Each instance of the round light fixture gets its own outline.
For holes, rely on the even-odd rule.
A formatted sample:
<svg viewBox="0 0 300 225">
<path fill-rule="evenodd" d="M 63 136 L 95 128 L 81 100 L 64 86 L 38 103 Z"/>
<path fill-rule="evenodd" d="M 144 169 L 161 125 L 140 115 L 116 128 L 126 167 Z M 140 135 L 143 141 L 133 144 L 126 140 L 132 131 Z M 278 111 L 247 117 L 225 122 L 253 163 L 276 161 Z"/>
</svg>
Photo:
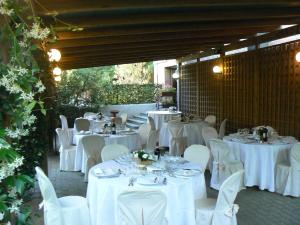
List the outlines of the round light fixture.
<svg viewBox="0 0 300 225">
<path fill-rule="evenodd" d="M 300 62 L 300 52 L 298 52 L 295 57 L 297 62 Z"/>
<path fill-rule="evenodd" d="M 179 72 L 178 65 L 175 71 L 172 75 L 172 78 L 175 79 L 179 79 Z"/>
<path fill-rule="evenodd" d="M 61 80 L 61 76 L 55 76 L 54 79 L 56 82 L 60 82 Z"/>
<path fill-rule="evenodd" d="M 222 70 L 221 66 L 214 66 L 213 69 L 213 73 L 220 74 L 218 73 L 222 73 Z"/>
<path fill-rule="evenodd" d="M 53 75 L 58 76 L 60 76 L 62 72 L 62 71 L 59 67 L 55 67 L 53 70 Z"/>
<path fill-rule="evenodd" d="M 52 62 L 56 62 L 60 61 L 61 57 L 61 54 L 59 50 L 55 49 L 50 49 L 49 53 L 48 51 L 49 61 Z"/>
</svg>

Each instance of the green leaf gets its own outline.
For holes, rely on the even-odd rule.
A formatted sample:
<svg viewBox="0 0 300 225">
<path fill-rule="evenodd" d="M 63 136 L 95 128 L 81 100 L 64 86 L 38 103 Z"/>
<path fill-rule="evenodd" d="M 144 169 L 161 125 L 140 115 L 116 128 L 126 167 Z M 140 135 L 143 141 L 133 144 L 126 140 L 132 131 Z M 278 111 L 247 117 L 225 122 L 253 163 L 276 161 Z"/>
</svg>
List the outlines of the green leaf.
<svg viewBox="0 0 300 225">
<path fill-rule="evenodd" d="M 35 106 L 37 102 L 35 101 L 31 102 L 31 103 L 27 105 L 27 110 L 32 111 Z"/>
<path fill-rule="evenodd" d="M 46 110 L 43 108 L 42 107 L 41 112 L 43 115 L 46 115 Z"/>
</svg>

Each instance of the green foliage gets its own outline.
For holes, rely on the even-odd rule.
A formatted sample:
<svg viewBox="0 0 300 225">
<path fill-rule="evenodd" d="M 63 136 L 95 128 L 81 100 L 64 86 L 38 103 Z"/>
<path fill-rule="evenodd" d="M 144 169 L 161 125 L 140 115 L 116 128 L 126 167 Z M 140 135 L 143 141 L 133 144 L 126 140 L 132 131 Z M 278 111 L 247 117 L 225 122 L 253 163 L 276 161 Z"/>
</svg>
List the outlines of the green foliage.
<svg viewBox="0 0 300 225">
<path fill-rule="evenodd" d="M 150 103 L 154 101 L 154 92 L 155 88 L 154 84 L 150 83 L 151 77 L 151 71 L 153 71 L 153 63 L 142 63 L 138 64 L 131 64 L 118 66 L 114 67 L 114 66 L 85 69 L 74 70 L 66 72 L 62 77 L 62 81 L 58 86 L 58 105 L 69 105 L 79 107 L 89 107 L 98 108 L 103 105 L 112 104 L 123 104 L 146 103 Z M 118 74 L 125 74 L 126 79 L 122 80 Z M 145 79 L 142 85 L 141 79 Z M 140 68 L 137 71 L 136 68 Z"/>
</svg>

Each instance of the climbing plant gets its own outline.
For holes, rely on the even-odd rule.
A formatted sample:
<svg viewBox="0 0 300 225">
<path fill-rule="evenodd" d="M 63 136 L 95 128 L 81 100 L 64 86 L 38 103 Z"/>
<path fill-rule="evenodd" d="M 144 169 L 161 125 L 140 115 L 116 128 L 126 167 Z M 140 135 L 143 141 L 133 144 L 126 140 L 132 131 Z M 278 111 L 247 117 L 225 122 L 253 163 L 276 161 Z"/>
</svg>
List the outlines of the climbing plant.
<svg viewBox="0 0 300 225">
<path fill-rule="evenodd" d="M 1 46 L 0 67 L 0 224 L 29 224 L 29 211 L 23 205 L 23 201 L 24 191 L 33 184 L 32 169 L 27 168 L 36 163 L 36 157 L 41 157 L 41 153 L 36 152 L 36 156 L 31 155 L 27 155 L 26 148 L 40 149 L 41 141 L 29 136 L 35 133 L 37 116 L 45 115 L 46 111 L 42 97 L 45 90 L 45 86 L 41 79 L 42 75 L 46 76 L 47 72 L 40 69 L 35 56 L 45 54 L 46 44 L 50 41 L 54 40 L 52 29 L 44 25 L 41 19 L 33 14 L 27 13 L 32 11 L 31 1 L 5 0 L 0 0 L 0 42 Z"/>
</svg>

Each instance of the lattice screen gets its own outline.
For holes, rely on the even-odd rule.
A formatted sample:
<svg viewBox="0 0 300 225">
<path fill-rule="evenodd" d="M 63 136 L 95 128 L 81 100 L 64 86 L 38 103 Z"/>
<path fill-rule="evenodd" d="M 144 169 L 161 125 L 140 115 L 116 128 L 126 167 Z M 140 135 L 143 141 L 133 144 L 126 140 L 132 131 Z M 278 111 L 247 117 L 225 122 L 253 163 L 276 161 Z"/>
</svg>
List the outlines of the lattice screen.
<svg viewBox="0 0 300 225">
<path fill-rule="evenodd" d="M 202 118 L 209 114 L 213 114 L 217 116 L 219 124 L 222 119 L 228 118 L 228 132 L 233 132 L 237 129 L 246 127 L 250 128 L 257 125 L 269 125 L 274 127 L 281 135 L 290 135 L 300 138 L 300 63 L 295 62 L 295 55 L 300 49 L 300 42 L 285 44 L 266 48 L 226 57 L 223 58 L 223 75 L 214 75 L 211 68 L 216 64 L 215 60 L 188 65 L 182 67 L 181 92 L 180 96 L 181 100 L 181 110 L 186 113 L 199 114 Z"/>
</svg>

